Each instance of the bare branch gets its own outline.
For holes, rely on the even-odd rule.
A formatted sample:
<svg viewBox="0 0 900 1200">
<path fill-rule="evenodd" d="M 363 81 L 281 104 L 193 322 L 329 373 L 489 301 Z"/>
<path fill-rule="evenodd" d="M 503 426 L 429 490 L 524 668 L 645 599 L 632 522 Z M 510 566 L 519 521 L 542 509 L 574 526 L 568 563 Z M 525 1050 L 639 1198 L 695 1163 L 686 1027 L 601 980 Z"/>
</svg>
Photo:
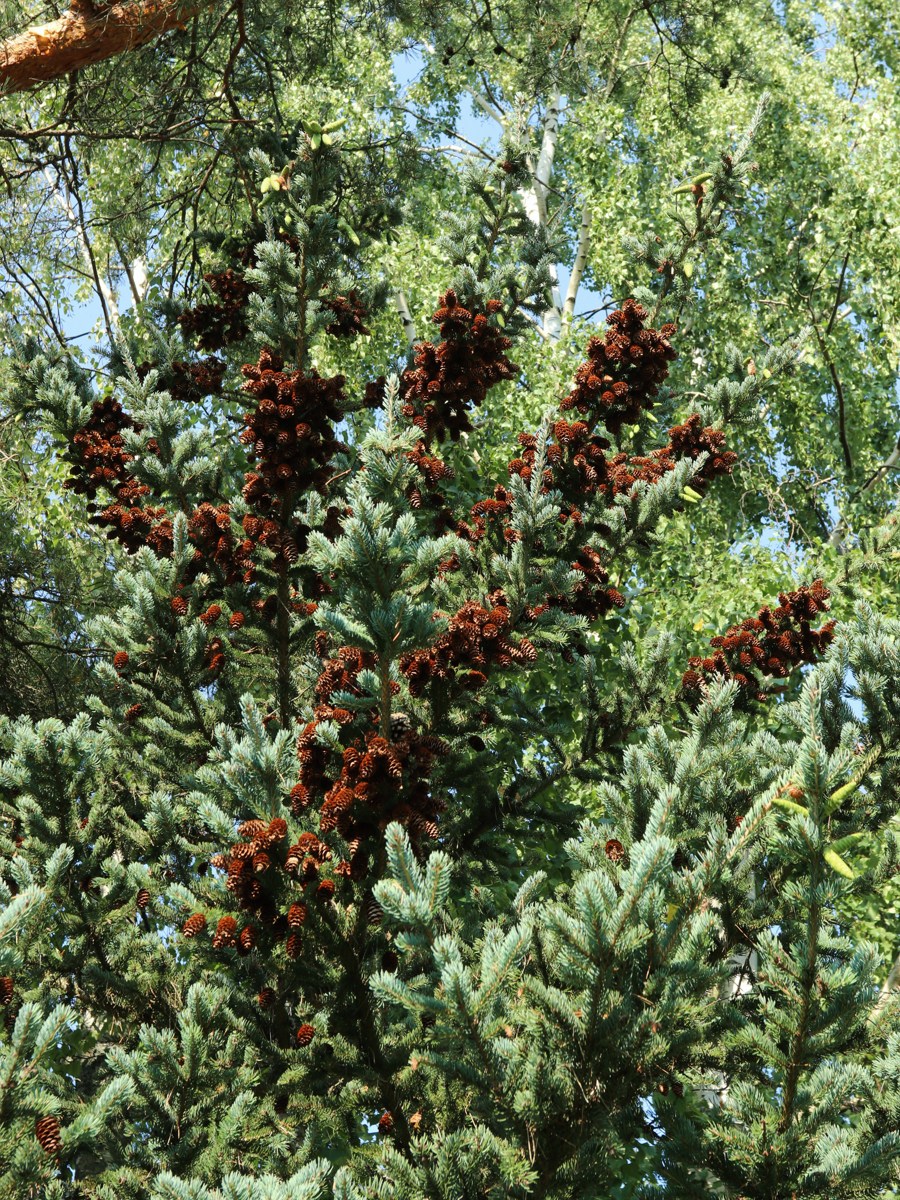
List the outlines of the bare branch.
<svg viewBox="0 0 900 1200">
<path fill-rule="evenodd" d="M 116 296 L 99 270 L 87 230 L 87 224 L 75 177 L 69 179 L 60 167 L 60 174 L 55 184 L 48 169 L 45 174 L 55 199 L 65 215 L 76 238 L 84 261 L 94 282 L 102 308 L 108 337 L 111 343 L 115 341 L 114 331 L 119 332 L 120 320 Z"/>
<path fill-rule="evenodd" d="M 894 961 L 880 991 L 872 1012 L 872 1017 L 877 1018 L 881 1013 L 900 994 L 900 955 Z M 897 449 L 900 451 L 900 444 Z"/>
<path fill-rule="evenodd" d="M 900 465 L 900 437 L 899 435 L 895 447 L 889 455 L 870 475 L 860 488 L 857 494 L 861 494 L 874 488 L 887 476 L 888 472 Z M 827 544 L 834 548 L 840 549 L 843 543 L 844 536 L 848 529 L 847 521 L 842 516 L 831 530 Z"/>
<path fill-rule="evenodd" d="M 824 361 L 833 382 L 838 405 L 838 433 L 848 477 L 852 475 L 853 469 L 853 460 L 846 429 L 846 405 L 843 387 L 834 362 L 831 356 L 824 336 L 816 320 L 814 311 L 810 302 L 809 309 L 817 342 Z"/>
</svg>

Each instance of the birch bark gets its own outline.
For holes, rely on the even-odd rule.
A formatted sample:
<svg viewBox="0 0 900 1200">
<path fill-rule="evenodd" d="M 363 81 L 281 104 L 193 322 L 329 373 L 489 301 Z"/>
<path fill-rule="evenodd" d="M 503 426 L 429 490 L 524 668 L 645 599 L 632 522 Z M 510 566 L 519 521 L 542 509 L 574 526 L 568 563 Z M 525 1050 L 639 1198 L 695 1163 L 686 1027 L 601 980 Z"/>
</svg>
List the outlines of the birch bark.
<svg viewBox="0 0 900 1200">
<path fill-rule="evenodd" d="M 403 290 L 399 289 L 395 294 L 395 306 L 401 321 L 410 349 L 414 348 L 417 340 L 417 336 L 414 322 L 410 312 L 407 300 Z"/>
<path fill-rule="evenodd" d="M 547 201 L 558 139 L 561 96 L 555 92 L 543 117 L 541 145 L 537 162 L 533 172 L 533 186 L 520 192 L 526 214 L 536 227 L 545 228 L 548 221 Z M 562 329 L 562 301 L 556 264 L 552 263 L 550 268 L 551 280 L 551 306 L 543 313 L 543 331 L 547 339 L 558 337 Z"/>
<path fill-rule="evenodd" d="M 577 251 L 569 281 L 566 298 L 563 309 L 563 324 L 567 325 L 571 323 L 574 313 L 577 296 L 590 248 L 591 236 L 592 214 L 586 203 L 582 210 L 582 214 Z"/>
<path fill-rule="evenodd" d="M 888 472 L 900 464 L 900 437 L 898 437 L 896 445 L 889 455 L 870 476 L 862 486 L 860 490 L 864 492 L 870 490 L 883 480 Z M 836 524 L 830 533 L 827 544 L 832 547 L 838 549 L 842 547 L 844 537 L 848 531 L 847 521 L 842 517 Z"/>
</svg>

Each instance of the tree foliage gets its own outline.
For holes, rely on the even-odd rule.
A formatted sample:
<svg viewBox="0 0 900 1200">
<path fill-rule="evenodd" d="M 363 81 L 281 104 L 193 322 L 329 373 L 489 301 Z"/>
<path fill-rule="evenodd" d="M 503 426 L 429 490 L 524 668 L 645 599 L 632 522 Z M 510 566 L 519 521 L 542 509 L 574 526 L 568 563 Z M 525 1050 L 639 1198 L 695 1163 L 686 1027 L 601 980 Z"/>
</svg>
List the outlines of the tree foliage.
<svg viewBox="0 0 900 1200">
<path fill-rule="evenodd" d="M 895 343 L 892 32 L 862 6 L 510 3 L 465 8 L 454 4 L 206 10 L 141 48 L 3 102 L 2 491 L 0 650 L 10 680 L 0 719 L 0 1107 L 10 1136 L 0 1151 L 0 1195 L 166 1198 L 604 1196 L 842 1197 L 892 1194 L 899 1146 L 896 975 L 898 680 Z M 14 4 L 4 18 L 11 37 L 41 16 Z M 85 302 L 98 321 L 89 344 L 71 334 Z"/>
</svg>

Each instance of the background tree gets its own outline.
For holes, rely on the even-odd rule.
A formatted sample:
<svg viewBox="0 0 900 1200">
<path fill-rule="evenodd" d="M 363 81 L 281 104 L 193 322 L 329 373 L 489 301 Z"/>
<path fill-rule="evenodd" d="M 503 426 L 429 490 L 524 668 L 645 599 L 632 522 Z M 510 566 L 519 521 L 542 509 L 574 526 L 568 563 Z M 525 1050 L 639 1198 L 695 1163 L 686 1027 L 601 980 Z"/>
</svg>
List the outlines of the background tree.
<svg viewBox="0 0 900 1200">
<path fill-rule="evenodd" d="M 46 639 L 97 657 L 88 720 L 4 727 L 8 903 L 2 996 L 9 1005 L 7 1122 L 22 1135 L 4 1165 L 9 1194 L 316 1195 L 658 1194 L 815 1195 L 885 1193 L 896 1149 L 894 1002 L 876 993 L 888 967 L 845 932 L 851 914 L 892 953 L 881 893 L 895 866 L 896 628 L 851 601 L 888 597 L 892 520 L 873 533 L 889 495 L 892 366 L 877 345 L 890 321 L 889 254 L 864 240 L 832 253 L 856 185 L 839 174 L 849 135 L 890 119 L 890 45 L 853 13 L 826 23 L 753 10 L 522 9 L 342 14 L 287 32 L 236 10 L 186 30 L 29 98 L 9 98 L 7 288 L 9 427 L 62 514 L 50 526 L 79 536 L 86 578 L 16 540 L 9 606 L 20 629 L 38 596 L 62 599 L 62 621 Z M 107 359 L 71 351 L 64 316 L 78 282 L 101 304 Z M 774 113 L 749 152 L 722 135 L 751 114 L 761 77 L 775 86 Z M 34 668 L 9 711 L 68 715 Z M 497 132 L 451 132 L 471 101 Z M 824 607 L 845 620 L 816 675 L 802 674 L 832 643 Z M 592 316 L 577 317 L 579 275 L 596 288 Z M 51 428 L 66 457 L 52 456 L 36 429 Z M 780 504 L 762 523 L 748 496 Z M 795 118 L 817 112 L 821 139 Z"/>
<path fill-rule="evenodd" d="M 0 538 L 0 643 L 4 667 L 4 687 L 0 707 L 6 716 L 30 715 L 69 718 L 81 709 L 92 656 L 92 643 L 85 630 L 85 619 L 112 603 L 109 556 L 84 527 L 83 514 L 73 509 L 63 488 L 68 465 L 50 456 L 50 443 L 33 418 L 7 411 L 0 433 L 0 508 L 3 532 Z M 7 397 L 16 389 L 8 378 Z"/>
</svg>

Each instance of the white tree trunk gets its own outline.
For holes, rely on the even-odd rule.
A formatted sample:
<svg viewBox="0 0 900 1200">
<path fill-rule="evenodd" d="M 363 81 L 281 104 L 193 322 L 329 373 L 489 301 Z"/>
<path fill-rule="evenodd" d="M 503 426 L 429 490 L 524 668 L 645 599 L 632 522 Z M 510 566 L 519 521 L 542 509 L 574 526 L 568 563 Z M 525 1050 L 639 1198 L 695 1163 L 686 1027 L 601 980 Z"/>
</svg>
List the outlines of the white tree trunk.
<svg viewBox="0 0 900 1200">
<path fill-rule="evenodd" d="M 548 224 L 547 203 L 558 136 L 561 96 L 555 92 L 545 113 L 542 125 L 542 139 L 537 163 L 534 169 L 532 187 L 520 192 L 526 214 L 536 227 L 543 228 Z M 562 327 L 562 302 L 556 265 L 550 264 L 552 305 L 543 315 L 543 331 L 547 338 L 559 337 Z"/>
<path fill-rule="evenodd" d="M 417 340 L 417 336 L 414 322 L 410 312 L 404 291 L 399 288 L 395 294 L 395 306 L 400 317 L 403 327 L 410 349 L 414 348 Z"/>
<path fill-rule="evenodd" d="M 585 268 L 590 247 L 592 215 L 587 203 L 583 206 L 577 251 L 569 282 L 563 312 L 563 323 L 567 325 L 571 322 L 574 313 L 577 296 L 583 274 Z"/>
</svg>

